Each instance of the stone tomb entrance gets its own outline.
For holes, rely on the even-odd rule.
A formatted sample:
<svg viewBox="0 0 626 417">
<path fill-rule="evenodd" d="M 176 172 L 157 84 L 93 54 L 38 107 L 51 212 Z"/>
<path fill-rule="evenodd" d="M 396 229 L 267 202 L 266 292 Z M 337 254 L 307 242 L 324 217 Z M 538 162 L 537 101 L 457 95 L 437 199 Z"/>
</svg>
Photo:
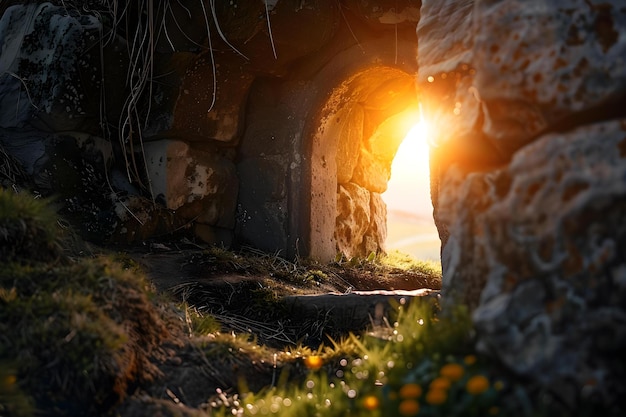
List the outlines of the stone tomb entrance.
<svg viewBox="0 0 626 417">
<path fill-rule="evenodd" d="M 348 257 L 364 255 L 384 249 L 387 232 L 386 206 L 381 197 L 391 176 L 391 164 L 402 140 L 418 118 L 414 79 L 403 72 L 389 67 L 381 67 L 366 70 L 353 76 L 334 91 L 324 110 L 329 113 L 322 118 L 320 128 L 313 137 L 311 156 L 311 179 L 310 248 L 312 257 L 327 259 L 339 252 Z"/>
<path fill-rule="evenodd" d="M 381 2 L 328 1 L 328 7 L 279 2 L 270 19 L 263 2 L 250 2 L 242 8 L 225 5 L 213 19 L 213 38 L 202 15 L 204 2 L 197 2 L 193 13 L 179 4 L 169 17 L 185 22 L 184 28 L 170 23 L 164 43 L 144 45 L 138 56 L 127 50 L 130 38 L 142 38 L 145 34 L 117 32 L 95 14 L 68 13 L 65 7 L 51 3 L 2 5 L 2 38 L 16 55 L 9 60 L 0 88 L 0 147 L 21 163 L 42 196 L 58 195 L 64 210 L 86 238 L 98 242 L 138 243 L 184 231 L 209 243 L 235 247 L 244 245 L 291 258 L 301 255 L 329 261 L 340 252 L 349 258 L 382 251 L 386 233 L 386 209 L 380 195 L 386 188 L 394 155 L 409 126 L 417 121 L 415 79 L 417 70 L 415 26 L 419 18 L 419 4 L 412 1 Z M 125 15 L 127 29 L 137 27 L 148 14 L 140 11 Z M 151 68 L 138 86 L 129 68 Z M 97 38 L 108 31 L 116 36 L 98 46 Z M 35 36 L 34 20 L 47 29 Z"/>
<path fill-rule="evenodd" d="M 414 74 L 406 67 L 374 64 L 339 68 L 341 62 L 329 65 L 317 74 L 313 82 L 305 83 L 295 81 L 277 85 L 275 79 L 254 83 L 250 94 L 245 132 L 239 147 L 237 169 L 240 182 L 235 239 L 266 251 L 280 251 L 288 256 L 307 255 L 319 260 L 331 260 L 340 252 L 347 257 L 362 256 L 383 250 L 386 237 L 386 207 L 381 198 L 391 174 L 391 165 L 398 147 L 411 126 L 419 120 Z"/>
</svg>

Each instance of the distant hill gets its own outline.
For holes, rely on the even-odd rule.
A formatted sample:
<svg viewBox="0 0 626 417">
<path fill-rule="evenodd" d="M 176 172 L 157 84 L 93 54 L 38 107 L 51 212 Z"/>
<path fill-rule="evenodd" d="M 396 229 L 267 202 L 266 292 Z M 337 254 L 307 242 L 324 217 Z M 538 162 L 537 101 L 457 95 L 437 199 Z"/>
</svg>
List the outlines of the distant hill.
<svg viewBox="0 0 626 417">
<path fill-rule="evenodd" d="M 434 225 L 434 221 L 432 215 L 428 214 L 422 214 L 405 210 L 395 209 L 388 209 L 387 216 L 388 222 L 392 221 L 396 221 L 416 223 L 428 223 Z"/>
<path fill-rule="evenodd" d="M 387 234 L 386 246 L 388 250 L 396 249 L 414 256 L 420 259 L 424 259 L 439 260 L 440 242 L 438 234 L 433 218 L 429 216 L 403 210 L 397 210 L 393 209 L 388 211 L 387 220 Z"/>
</svg>

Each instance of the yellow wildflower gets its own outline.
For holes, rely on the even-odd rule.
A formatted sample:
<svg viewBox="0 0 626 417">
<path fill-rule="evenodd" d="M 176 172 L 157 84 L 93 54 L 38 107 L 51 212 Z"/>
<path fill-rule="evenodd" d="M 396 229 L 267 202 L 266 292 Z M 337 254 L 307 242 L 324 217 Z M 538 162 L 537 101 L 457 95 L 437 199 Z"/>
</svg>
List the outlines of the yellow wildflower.
<svg viewBox="0 0 626 417">
<path fill-rule="evenodd" d="M 364 398 L 363 403 L 364 407 L 368 410 L 372 411 L 378 408 L 380 403 L 377 397 L 373 395 L 369 395 Z"/>
<path fill-rule="evenodd" d="M 306 357 L 304 361 L 305 365 L 308 369 L 315 370 L 317 370 L 321 368 L 323 364 L 323 361 L 321 357 L 316 355 L 313 355 Z"/>
<path fill-rule="evenodd" d="M 489 381 L 485 376 L 481 375 L 476 375 L 469 379 L 466 385 L 466 389 L 470 394 L 474 395 L 478 395 L 486 391 L 489 387 Z"/>
</svg>

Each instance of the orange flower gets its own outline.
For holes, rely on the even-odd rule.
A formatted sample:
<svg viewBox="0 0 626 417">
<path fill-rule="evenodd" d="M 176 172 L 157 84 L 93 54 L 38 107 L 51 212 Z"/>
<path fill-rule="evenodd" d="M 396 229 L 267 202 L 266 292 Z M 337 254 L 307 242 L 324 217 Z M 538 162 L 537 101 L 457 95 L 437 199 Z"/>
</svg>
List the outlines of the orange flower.
<svg viewBox="0 0 626 417">
<path fill-rule="evenodd" d="M 308 369 L 315 370 L 317 370 L 321 368 L 323 364 L 323 361 L 321 357 L 316 355 L 313 355 L 306 357 L 304 361 L 305 365 Z"/>
<path fill-rule="evenodd" d="M 9 387 L 15 384 L 17 379 L 15 375 L 8 375 L 4 378 L 3 382 L 3 386 L 5 387 Z"/>
<path fill-rule="evenodd" d="M 449 379 L 441 377 L 437 378 L 436 378 L 431 382 L 430 387 L 431 390 L 446 390 L 450 387 L 451 383 Z"/>
<path fill-rule="evenodd" d="M 377 397 L 373 395 L 369 395 L 364 398 L 363 403 L 364 407 L 368 410 L 374 410 L 378 408 L 380 403 Z"/>
<path fill-rule="evenodd" d="M 450 363 L 442 367 L 440 371 L 440 375 L 448 379 L 453 382 L 461 379 L 464 373 L 464 369 L 461 365 L 454 363 Z"/>
<path fill-rule="evenodd" d="M 402 386 L 399 392 L 400 397 L 403 398 L 419 398 L 422 394 L 422 387 L 419 385 L 414 383 L 410 383 L 403 386 Z"/>
<path fill-rule="evenodd" d="M 426 402 L 432 405 L 440 405 L 446 402 L 447 398 L 447 392 L 443 389 L 431 388 L 426 395 Z"/>
<path fill-rule="evenodd" d="M 464 358 L 464 363 L 469 366 L 470 366 L 476 363 L 477 361 L 477 359 L 475 355 L 469 355 Z"/>
<path fill-rule="evenodd" d="M 481 375 L 477 375 L 470 378 L 467 382 L 466 389 L 470 394 L 474 395 L 478 395 L 486 391 L 489 387 L 489 381 L 485 376 Z"/>
<path fill-rule="evenodd" d="M 406 399 L 408 400 L 403 400 L 399 405 L 399 413 L 403 416 L 414 416 L 418 414 L 420 409 L 419 404 L 416 400 L 410 399 Z"/>
</svg>

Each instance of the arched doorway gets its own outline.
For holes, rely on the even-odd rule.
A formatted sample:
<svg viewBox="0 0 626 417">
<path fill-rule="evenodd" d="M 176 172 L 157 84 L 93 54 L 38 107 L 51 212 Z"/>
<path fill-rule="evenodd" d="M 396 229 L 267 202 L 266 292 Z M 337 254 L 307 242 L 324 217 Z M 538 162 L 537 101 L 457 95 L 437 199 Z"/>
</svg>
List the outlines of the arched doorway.
<svg viewBox="0 0 626 417">
<path fill-rule="evenodd" d="M 383 250 L 386 237 L 386 207 L 380 195 L 386 190 L 391 173 L 391 165 L 400 143 L 413 124 L 419 120 L 419 115 L 413 75 L 392 66 L 379 65 L 366 68 L 350 77 L 336 87 L 324 105 L 319 127 L 312 138 L 310 187 L 311 191 L 310 234 L 310 253 L 314 258 L 329 259 L 340 253 L 347 257 L 362 256 Z"/>
<path fill-rule="evenodd" d="M 397 43 L 391 32 L 348 47 L 327 49 L 295 66 L 288 77 L 278 78 L 268 77 L 255 79 L 250 90 L 247 104 L 245 130 L 240 140 L 236 161 L 239 186 L 236 220 L 235 242 L 292 258 L 303 256 L 325 261 L 334 259 L 339 251 L 348 256 L 361 256 L 380 251 L 385 241 L 386 219 L 385 206 L 380 197 L 387 184 L 391 162 L 402 139 L 419 116 L 415 86 L 415 41 L 404 40 Z"/>
</svg>

